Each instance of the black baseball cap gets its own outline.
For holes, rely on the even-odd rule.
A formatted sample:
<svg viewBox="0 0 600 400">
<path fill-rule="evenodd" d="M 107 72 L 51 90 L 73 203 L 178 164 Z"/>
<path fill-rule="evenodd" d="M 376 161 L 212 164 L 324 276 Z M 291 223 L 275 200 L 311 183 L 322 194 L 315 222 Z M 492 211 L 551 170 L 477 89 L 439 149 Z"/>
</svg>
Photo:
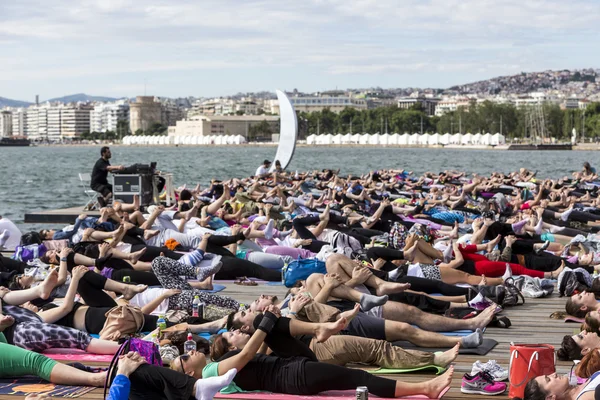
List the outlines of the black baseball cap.
<svg viewBox="0 0 600 400">
<path fill-rule="evenodd" d="M 267 165 L 265 164 L 271 164 L 271 161 L 265 159 L 263 162 L 263 164 Z"/>
</svg>

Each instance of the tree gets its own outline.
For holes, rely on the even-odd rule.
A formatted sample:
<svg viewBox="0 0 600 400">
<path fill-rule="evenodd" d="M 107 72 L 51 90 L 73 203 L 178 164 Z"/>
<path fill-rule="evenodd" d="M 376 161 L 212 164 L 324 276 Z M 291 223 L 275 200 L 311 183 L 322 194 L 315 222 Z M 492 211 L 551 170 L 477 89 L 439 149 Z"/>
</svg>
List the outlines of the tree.
<svg viewBox="0 0 600 400">
<path fill-rule="evenodd" d="M 248 141 L 253 141 L 270 140 L 273 132 L 270 123 L 264 120 L 256 124 L 251 125 L 248 130 Z"/>
<path fill-rule="evenodd" d="M 118 138 L 121 139 L 125 136 L 129 135 L 130 133 L 130 128 L 129 121 L 127 120 L 118 120 L 117 123 L 116 129 Z"/>
</svg>

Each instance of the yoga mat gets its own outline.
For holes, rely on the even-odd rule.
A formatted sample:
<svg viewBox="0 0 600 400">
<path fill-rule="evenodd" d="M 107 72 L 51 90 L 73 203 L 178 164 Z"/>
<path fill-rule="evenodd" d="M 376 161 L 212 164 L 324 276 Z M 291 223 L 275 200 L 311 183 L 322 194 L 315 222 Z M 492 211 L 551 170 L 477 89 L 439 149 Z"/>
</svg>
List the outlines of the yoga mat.
<svg viewBox="0 0 600 400">
<path fill-rule="evenodd" d="M 467 336 L 475 332 L 476 331 L 466 329 L 464 330 L 449 331 L 441 332 L 435 332 L 446 336 L 458 336 L 462 337 Z M 485 326 L 482 330 L 482 332 L 485 332 Z M 418 326 L 414 325 L 412 327 L 419 328 Z"/>
<path fill-rule="evenodd" d="M 426 365 L 426 366 L 411 368 L 399 369 L 401 368 L 393 369 L 380 368 L 376 370 L 372 370 L 366 371 L 372 374 L 380 375 L 387 374 L 398 374 L 414 372 L 419 371 L 429 370 L 433 370 L 438 375 L 444 372 L 446 368 L 434 365 Z"/>
<path fill-rule="evenodd" d="M 585 321 L 585 319 L 583 318 L 579 318 L 567 316 L 564 321 L 565 323 L 569 322 L 578 323 L 584 323 Z"/>
<path fill-rule="evenodd" d="M 272 400 L 345 400 L 356 399 L 356 394 L 355 390 L 345 390 L 343 391 L 329 391 L 321 393 L 317 395 L 293 395 L 276 393 L 260 392 L 236 393 L 227 395 L 219 393 L 214 398 L 227 399 L 238 399 L 261 400 L 265 399 Z M 408 396 L 396 398 L 397 399 L 428 399 L 426 396 L 420 395 Z M 449 389 L 449 387 L 442 391 L 438 399 L 442 398 L 446 394 Z M 369 394 L 369 398 L 380 399 L 386 399 L 391 400 L 391 398 L 382 398 Z"/>
<path fill-rule="evenodd" d="M 82 361 L 101 362 L 105 362 L 109 363 L 112 361 L 113 355 L 104 355 L 88 353 L 82 350 L 76 349 L 49 349 L 42 354 L 54 360 L 61 361 Z"/>
<path fill-rule="evenodd" d="M 498 343 L 496 340 L 484 338 L 482 345 L 476 348 L 459 348 L 459 354 L 485 355 L 491 351 Z M 417 346 L 409 342 L 403 341 L 397 341 L 392 343 L 395 344 L 393 345 L 402 347 L 406 349 L 421 350 L 419 351 L 430 352 L 445 351 L 450 348 L 425 348 Z"/>
<path fill-rule="evenodd" d="M 201 290 L 202 292 L 211 293 L 216 293 L 221 291 L 225 289 L 226 287 L 225 285 L 217 284 L 213 283 L 213 289 L 211 290 Z"/>
<path fill-rule="evenodd" d="M 52 397 L 61 397 L 76 398 L 90 392 L 96 388 L 92 387 L 56 385 L 36 377 L 32 377 L 30 378 L 6 378 L 0 379 L 0 395 L 15 395 L 23 397 L 30 394 L 45 393 Z"/>
<path fill-rule="evenodd" d="M 213 283 L 214 285 L 215 283 L 222 284 L 235 284 L 233 283 L 237 280 L 214 280 Z M 254 278 L 248 277 L 248 279 L 253 281 L 257 283 L 258 284 L 269 284 L 269 281 L 259 280 Z"/>
</svg>

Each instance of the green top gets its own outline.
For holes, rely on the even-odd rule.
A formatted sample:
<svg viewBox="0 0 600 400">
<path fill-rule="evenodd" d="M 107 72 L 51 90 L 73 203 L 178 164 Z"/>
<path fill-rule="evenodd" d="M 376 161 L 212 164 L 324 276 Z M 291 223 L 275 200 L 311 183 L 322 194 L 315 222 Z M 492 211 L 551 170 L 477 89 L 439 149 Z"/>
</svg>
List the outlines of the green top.
<svg viewBox="0 0 600 400">
<path fill-rule="evenodd" d="M 219 376 L 218 369 L 219 362 L 214 362 L 207 364 L 204 368 L 202 372 L 202 377 L 204 378 L 215 377 Z M 227 394 L 231 394 L 235 393 L 246 392 L 243 390 L 232 381 L 229 385 L 221 389 L 220 393 Z"/>
</svg>

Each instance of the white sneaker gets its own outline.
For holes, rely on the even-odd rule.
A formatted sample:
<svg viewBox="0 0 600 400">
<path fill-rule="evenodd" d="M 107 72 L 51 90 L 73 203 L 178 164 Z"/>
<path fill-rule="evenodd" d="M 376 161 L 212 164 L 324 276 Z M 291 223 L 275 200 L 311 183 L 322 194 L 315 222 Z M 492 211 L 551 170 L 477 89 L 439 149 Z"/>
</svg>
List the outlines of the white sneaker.
<svg viewBox="0 0 600 400">
<path fill-rule="evenodd" d="M 475 375 L 481 371 L 484 371 L 488 373 L 493 377 L 496 382 L 504 381 L 508 379 L 508 371 L 503 368 L 497 364 L 495 360 L 490 360 L 484 364 L 477 360 L 473 365 L 471 375 Z"/>
</svg>

